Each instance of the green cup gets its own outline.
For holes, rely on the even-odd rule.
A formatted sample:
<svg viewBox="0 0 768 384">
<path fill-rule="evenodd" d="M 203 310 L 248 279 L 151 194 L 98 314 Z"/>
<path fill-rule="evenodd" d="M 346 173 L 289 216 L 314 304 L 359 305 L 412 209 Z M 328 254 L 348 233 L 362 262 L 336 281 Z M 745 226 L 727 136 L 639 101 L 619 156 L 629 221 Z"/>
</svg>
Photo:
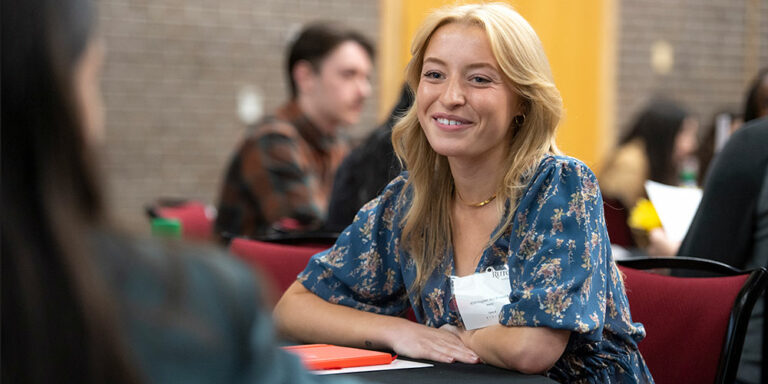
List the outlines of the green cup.
<svg viewBox="0 0 768 384">
<path fill-rule="evenodd" d="M 151 220 L 151 232 L 153 236 L 161 237 L 166 238 L 175 238 L 180 239 L 182 236 L 182 226 L 181 222 L 177 219 L 161 218 L 155 218 Z"/>
</svg>

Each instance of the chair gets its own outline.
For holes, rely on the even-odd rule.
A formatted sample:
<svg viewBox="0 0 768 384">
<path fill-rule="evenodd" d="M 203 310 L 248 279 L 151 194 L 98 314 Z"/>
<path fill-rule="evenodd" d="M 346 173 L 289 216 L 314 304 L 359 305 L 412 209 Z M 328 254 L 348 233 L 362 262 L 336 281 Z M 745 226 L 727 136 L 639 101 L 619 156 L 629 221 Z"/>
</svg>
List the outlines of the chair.
<svg viewBox="0 0 768 384">
<path fill-rule="evenodd" d="M 271 243 L 237 237 L 231 240 L 229 248 L 230 252 L 254 268 L 266 284 L 268 292 L 268 298 L 271 304 L 275 304 L 290 285 L 295 281 L 298 274 L 303 271 L 312 256 L 330 247 L 326 245 L 306 245 L 302 246 Z"/>
<path fill-rule="evenodd" d="M 182 225 L 182 234 L 185 239 L 207 241 L 211 240 L 213 232 L 213 224 L 216 214 L 215 208 L 197 201 L 189 200 L 180 200 L 160 199 L 155 204 L 145 207 L 145 211 L 150 219 L 155 218 L 165 218 L 178 219 Z"/>
<path fill-rule="evenodd" d="M 741 271 L 725 264 L 703 259 L 677 257 L 673 258 L 643 258 L 618 261 L 619 269 L 623 272 L 625 285 L 633 321 L 642 322 L 648 335 L 638 346 L 656 382 L 660 384 L 671 383 L 733 383 L 737 371 L 746 330 L 752 308 L 768 283 L 768 274 L 764 268 L 747 271 Z M 717 277 L 676 277 L 652 273 L 642 270 L 663 268 L 692 270 L 717 274 Z"/>
<path fill-rule="evenodd" d="M 611 243 L 627 248 L 632 248 L 637 246 L 627 223 L 629 215 L 629 211 L 619 200 L 608 198 L 604 198 L 603 204 L 605 221 L 608 233 Z"/>
<path fill-rule="evenodd" d="M 323 236 L 319 237 L 309 237 L 304 245 L 290 245 L 282 243 L 273 243 L 239 237 L 229 238 L 230 244 L 229 249 L 231 253 L 251 266 L 267 285 L 267 298 L 270 304 L 274 306 L 288 287 L 295 281 L 297 276 L 306 266 L 309 260 L 313 255 L 331 247 L 332 246 L 324 243 L 329 238 Z M 412 321 L 417 322 L 413 309 L 409 307 L 403 317 Z"/>
</svg>

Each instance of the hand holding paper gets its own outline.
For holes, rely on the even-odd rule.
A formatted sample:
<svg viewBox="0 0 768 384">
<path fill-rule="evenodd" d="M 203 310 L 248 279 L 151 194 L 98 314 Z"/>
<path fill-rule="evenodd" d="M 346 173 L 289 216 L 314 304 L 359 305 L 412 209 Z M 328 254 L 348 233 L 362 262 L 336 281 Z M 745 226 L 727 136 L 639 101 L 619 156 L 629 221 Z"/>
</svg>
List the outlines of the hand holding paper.
<svg viewBox="0 0 768 384">
<path fill-rule="evenodd" d="M 685 236 L 695 214 L 702 196 L 702 192 L 699 188 L 677 187 L 663 184 L 648 180 L 645 184 L 645 188 L 650 200 L 655 208 L 662 223 L 664 229 L 669 240 L 677 242 L 681 242 Z"/>
</svg>

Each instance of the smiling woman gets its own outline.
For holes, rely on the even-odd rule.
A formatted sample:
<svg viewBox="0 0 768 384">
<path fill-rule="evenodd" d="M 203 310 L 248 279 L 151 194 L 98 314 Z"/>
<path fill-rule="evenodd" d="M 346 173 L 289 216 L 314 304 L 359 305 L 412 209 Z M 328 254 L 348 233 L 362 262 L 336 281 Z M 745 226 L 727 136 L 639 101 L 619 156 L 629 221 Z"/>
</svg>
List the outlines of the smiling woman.
<svg viewBox="0 0 768 384">
<path fill-rule="evenodd" d="M 416 34 L 406 75 L 409 86 L 416 91 L 414 105 L 393 129 L 392 144 L 407 170 L 359 212 L 354 223 L 344 231 L 332 249 L 314 256 L 303 273 L 283 297 L 274 312 L 281 332 L 300 340 L 392 349 L 400 355 L 448 362 L 485 363 L 529 373 L 545 374 L 561 382 L 653 382 L 635 343 L 644 337 L 643 325 L 632 322 L 622 281 L 612 258 L 602 212 L 602 200 L 594 174 L 580 161 L 560 154 L 553 141 L 563 105 L 539 39 L 528 23 L 506 4 L 484 4 L 443 8 L 430 15 Z M 481 273 L 488 271 L 508 270 L 508 296 L 491 315 L 491 326 L 470 325 L 470 314 L 452 299 L 465 294 L 450 282 L 469 276 L 476 280 L 498 275 Z M 400 318 L 411 307 L 418 323 Z"/>
<path fill-rule="evenodd" d="M 431 146 L 438 154 L 452 158 L 461 158 L 467 161 L 477 160 L 494 164 L 500 164 L 506 151 L 505 137 L 513 132 L 509 128 L 515 115 L 522 115 L 523 106 L 519 98 L 504 82 L 484 31 L 480 27 L 469 25 L 449 24 L 436 31 L 426 52 L 417 94 L 418 120 L 425 122 L 423 129 Z M 457 51 L 454 47 L 464 47 Z"/>
</svg>

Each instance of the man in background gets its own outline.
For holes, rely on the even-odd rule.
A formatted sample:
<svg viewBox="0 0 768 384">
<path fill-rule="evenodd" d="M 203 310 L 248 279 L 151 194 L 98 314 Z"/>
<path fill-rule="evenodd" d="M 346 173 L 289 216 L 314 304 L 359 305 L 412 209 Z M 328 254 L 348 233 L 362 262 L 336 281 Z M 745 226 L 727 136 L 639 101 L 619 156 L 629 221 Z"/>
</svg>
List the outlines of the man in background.
<svg viewBox="0 0 768 384">
<path fill-rule="evenodd" d="M 348 152 L 348 143 L 338 135 L 339 127 L 358 123 L 365 99 L 371 94 L 370 76 L 372 69 L 373 45 L 359 33 L 326 24 L 313 24 L 302 30 L 289 48 L 286 68 L 292 98 L 274 113 L 252 126 L 230 162 L 220 194 L 215 230 L 218 235 L 239 235 L 258 237 L 276 231 L 311 231 L 321 227 L 326 217 L 329 197 L 337 168 Z"/>
</svg>

